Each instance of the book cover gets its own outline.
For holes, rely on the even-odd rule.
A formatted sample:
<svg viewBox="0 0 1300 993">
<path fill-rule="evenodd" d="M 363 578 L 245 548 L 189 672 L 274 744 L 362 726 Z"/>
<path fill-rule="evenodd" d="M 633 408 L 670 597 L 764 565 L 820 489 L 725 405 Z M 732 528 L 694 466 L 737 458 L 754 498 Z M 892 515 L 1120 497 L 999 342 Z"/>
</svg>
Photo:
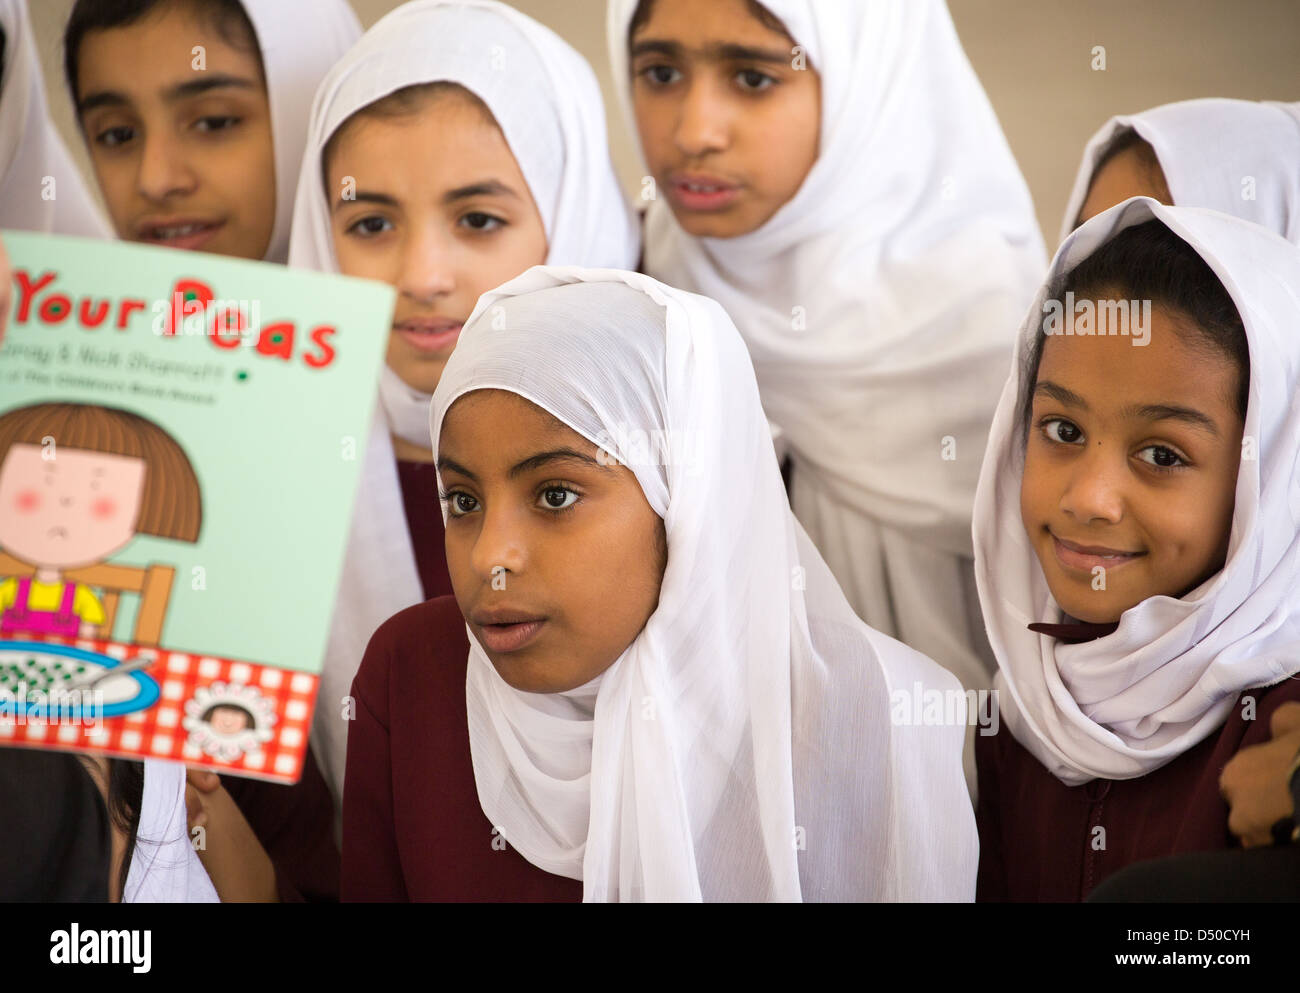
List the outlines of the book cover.
<svg viewBox="0 0 1300 993">
<path fill-rule="evenodd" d="M 14 274 L 8 331 L 0 348 L 0 743 L 178 760 L 228 773 L 293 783 L 300 775 L 395 294 L 383 284 L 198 253 L 76 238 L 4 232 Z"/>
</svg>

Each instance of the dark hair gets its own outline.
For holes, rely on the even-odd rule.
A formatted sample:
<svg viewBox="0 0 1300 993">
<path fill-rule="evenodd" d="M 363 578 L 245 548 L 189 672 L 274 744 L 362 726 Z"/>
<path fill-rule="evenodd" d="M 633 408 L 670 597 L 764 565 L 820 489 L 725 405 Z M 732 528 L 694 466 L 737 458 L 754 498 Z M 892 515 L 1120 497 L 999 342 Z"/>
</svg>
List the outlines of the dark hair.
<svg viewBox="0 0 1300 993">
<path fill-rule="evenodd" d="M 110 759 L 107 795 L 110 820 L 115 827 L 126 834 L 126 844 L 118 879 L 118 893 L 124 895 L 131 862 L 137 841 L 142 805 L 144 767 L 142 762 L 119 759 Z"/>
<path fill-rule="evenodd" d="M 1114 135 L 1093 168 L 1088 187 L 1089 194 L 1096 179 L 1105 166 L 1122 153 L 1133 152 L 1143 173 L 1143 177 L 1155 193 L 1154 198 L 1165 204 L 1172 205 L 1172 199 L 1162 167 L 1153 147 L 1130 126 L 1121 130 Z M 1080 217 L 1076 215 L 1072 228 L 1080 227 Z"/>
<path fill-rule="evenodd" d="M 1077 297 L 1106 294 L 1131 299 L 1151 300 L 1153 306 L 1168 308 L 1182 319 L 1176 322 L 1184 340 L 1204 346 L 1232 362 L 1238 373 L 1236 394 L 1231 398 L 1243 420 L 1247 409 L 1250 374 L 1249 348 L 1243 321 L 1227 289 L 1199 253 L 1160 221 L 1154 219 L 1125 229 L 1072 269 L 1060 276 L 1045 298 L 1061 301 L 1071 292 Z M 1033 394 L 1046 337 L 1041 323 L 1022 369 L 1019 411 L 1022 438 L 1028 434 Z"/>
<path fill-rule="evenodd" d="M 119 869 L 116 889 L 120 900 L 125 894 L 126 885 L 137 839 L 142 806 L 144 767 L 142 762 L 109 757 L 107 761 L 108 776 L 104 788 L 110 827 L 126 834 L 123 859 Z M 98 793 L 101 778 L 93 756 L 82 754 L 76 757 L 96 785 L 94 792 Z M 110 888 L 109 899 L 113 895 Z"/>
<path fill-rule="evenodd" d="M 757 0 L 744 0 L 751 15 L 769 29 L 781 33 L 793 42 L 795 40 L 781 19 L 776 16 Z M 627 35 L 627 40 L 630 47 L 632 36 L 645 25 L 651 16 L 655 0 L 639 0 L 630 22 Z"/>
<path fill-rule="evenodd" d="M 74 104 L 78 99 L 78 58 L 81 45 L 89 32 L 129 26 L 144 18 L 157 8 L 174 3 L 183 3 L 208 22 L 232 48 L 258 53 L 260 63 L 261 54 L 255 29 L 240 0 L 76 0 L 65 27 L 63 43 L 65 76 Z"/>
</svg>

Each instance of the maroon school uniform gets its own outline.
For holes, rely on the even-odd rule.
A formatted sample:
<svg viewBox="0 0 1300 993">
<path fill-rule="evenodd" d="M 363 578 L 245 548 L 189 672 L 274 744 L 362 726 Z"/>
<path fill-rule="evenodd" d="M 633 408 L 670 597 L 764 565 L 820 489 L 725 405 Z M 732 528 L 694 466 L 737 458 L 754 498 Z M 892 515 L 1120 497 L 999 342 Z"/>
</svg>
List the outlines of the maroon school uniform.
<svg viewBox="0 0 1300 993">
<path fill-rule="evenodd" d="M 1274 710 L 1285 702 L 1300 700 L 1300 679 L 1292 678 L 1270 688 L 1244 691 L 1222 728 L 1168 764 L 1144 776 L 1127 780 L 1097 780 L 1070 788 L 1055 777 L 1005 729 L 995 735 L 975 738 L 979 791 L 977 814 L 981 847 L 977 895 L 979 901 L 1072 902 L 1084 899 L 1102 880 L 1134 862 L 1176 854 L 1221 850 L 1238 847 L 1227 826 L 1229 809 L 1219 793 L 1218 780 L 1224 765 L 1242 748 L 1270 741 L 1269 721 Z M 1243 718 L 1245 697 L 1255 698 L 1253 720 Z"/>
<path fill-rule="evenodd" d="M 479 803 L 472 766 L 466 715 L 466 680 L 469 645 L 464 621 L 454 599 L 448 595 L 408 608 L 385 622 L 372 637 L 351 690 L 358 710 L 349 730 L 343 813 L 342 899 L 350 901 L 580 901 L 582 882 L 550 874 L 532 865 L 496 836 Z"/>
</svg>

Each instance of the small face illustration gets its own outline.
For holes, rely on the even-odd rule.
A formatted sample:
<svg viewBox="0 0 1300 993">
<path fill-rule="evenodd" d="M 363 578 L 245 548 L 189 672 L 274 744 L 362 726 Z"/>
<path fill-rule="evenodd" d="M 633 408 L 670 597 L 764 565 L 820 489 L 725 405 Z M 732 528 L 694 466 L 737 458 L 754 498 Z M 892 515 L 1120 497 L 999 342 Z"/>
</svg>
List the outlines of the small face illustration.
<svg viewBox="0 0 1300 993">
<path fill-rule="evenodd" d="M 101 562 L 125 546 L 134 535 L 145 482 L 146 465 L 142 459 L 67 448 L 54 449 L 54 457 L 46 459 L 42 445 L 14 444 L 0 464 L 0 548 L 39 568 L 66 569 Z"/>
<path fill-rule="evenodd" d="M 234 735 L 251 727 L 252 722 L 249 714 L 241 708 L 230 706 L 218 706 L 212 710 L 208 717 L 208 722 L 215 732 L 225 735 Z"/>
</svg>

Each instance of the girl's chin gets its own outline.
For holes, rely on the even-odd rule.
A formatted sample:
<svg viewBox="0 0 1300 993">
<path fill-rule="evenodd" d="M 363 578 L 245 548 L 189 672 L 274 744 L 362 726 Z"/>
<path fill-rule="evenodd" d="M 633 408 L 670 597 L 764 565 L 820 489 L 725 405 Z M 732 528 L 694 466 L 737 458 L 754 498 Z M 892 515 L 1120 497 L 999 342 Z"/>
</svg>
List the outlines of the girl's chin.
<svg viewBox="0 0 1300 993">
<path fill-rule="evenodd" d="M 1053 599 L 1070 618 L 1080 622 L 1095 624 L 1106 624 L 1117 623 L 1125 611 L 1134 604 L 1108 597 L 1102 592 L 1076 588 L 1064 589 L 1054 588 L 1049 584 Z"/>
</svg>

